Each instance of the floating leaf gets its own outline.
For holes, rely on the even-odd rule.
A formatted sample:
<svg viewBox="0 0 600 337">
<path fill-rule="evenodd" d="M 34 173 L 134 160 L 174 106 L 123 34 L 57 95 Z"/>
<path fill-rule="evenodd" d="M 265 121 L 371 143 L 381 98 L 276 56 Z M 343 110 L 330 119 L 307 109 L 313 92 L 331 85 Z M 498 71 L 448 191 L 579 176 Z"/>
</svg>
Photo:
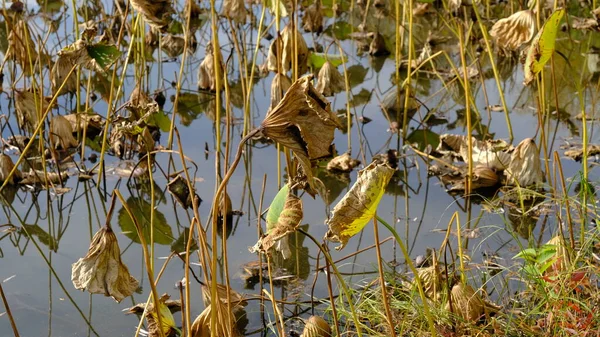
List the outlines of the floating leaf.
<svg viewBox="0 0 600 337">
<path fill-rule="evenodd" d="M 311 160 L 325 157 L 330 155 L 330 146 L 333 140 L 335 128 L 341 128 L 337 118 L 330 108 L 330 103 L 311 85 L 312 75 L 307 75 L 294 82 L 281 101 L 274 109 L 270 110 L 261 125 L 261 129 L 264 135 L 290 149 L 299 160 L 308 179 L 309 186 L 313 183 L 312 167 Z"/>
<path fill-rule="evenodd" d="M 331 217 L 327 222 L 329 229 L 325 237 L 329 241 L 341 243 L 336 249 L 341 250 L 346 244 L 350 238 L 362 230 L 366 225 L 374 216 L 380 201 L 391 178 L 394 174 L 395 170 L 385 164 L 381 164 L 374 161 L 364 169 L 359 171 L 357 180 L 350 190 L 338 203 L 333 209 Z"/>
<path fill-rule="evenodd" d="M 85 289 L 92 294 L 97 293 L 107 296 L 112 296 L 118 303 L 124 298 L 129 296 L 137 289 L 139 282 L 129 274 L 128 268 L 122 263 L 117 238 L 110 226 L 105 226 L 94 235 L 87 254 L 72 265 L 72 282 L 76 289 Z"/>
<path fill-rule="evenodd" d="M 151 231 L 150 224 L 151 204 L 141 198 L 131 197 L 127 198 L 127 205 L 139 223 L 146 242 L 150 242 Z M 154 230 L 154 243 L 164 245 L 170 245 L 174 240 L 171 228 L 167 222 L 166 218 L 162 213 L 155 209 L 153 222 Z M 118 222 L 124 234 L 133 241 L 137 243 L 141 243 L 132 220 L 124 207 L 118 212 Z"/>
<path fill-rule="evenodd" d="M 335 54 L 314 53 L 310 53 L 308 60 L 308 64 L 311 68 L 315 69 L 319 69 L 324 66 L 326 62 L 330 62 L 332 66 L 336 67 L 342 64 L 347 62 L 347 58 L 342 57 L 341 55 Z"/>
<path fill-rule="evenodd" d="M 330 26 L 325 29 L 325 33 L 340 40 L 345 40 L 349 38 L 352 33 L 356 28 L 349 23 L 345 21 L 340 20 L 336 20 L 336 22 Z"/>
<path fill-rule="evenodd" d="M 436 133 L 428 129 L 417 129 L 412 132 L 407 136 L 406 141 L 411 144 L 417 144 L 417 148 L 422 151 L 429 146 L 436 148 L 439 144 L 440 140 L 440 136 Z"/>
<path fill-rule="evenodd" d="M 554 51 L 556 37 L 560 22 L 565 13 L 565 8 L 560 8 L 553 13 L 545 22 L 534 38 L 528 50 L 526 60 L 524 66 L 524 72 L 525 76 L 524 81 L 524 85 L 527 85 L 532 82 L 537 74 L 542 71 L 545 65 L 550 59 Z"/>
</svg>

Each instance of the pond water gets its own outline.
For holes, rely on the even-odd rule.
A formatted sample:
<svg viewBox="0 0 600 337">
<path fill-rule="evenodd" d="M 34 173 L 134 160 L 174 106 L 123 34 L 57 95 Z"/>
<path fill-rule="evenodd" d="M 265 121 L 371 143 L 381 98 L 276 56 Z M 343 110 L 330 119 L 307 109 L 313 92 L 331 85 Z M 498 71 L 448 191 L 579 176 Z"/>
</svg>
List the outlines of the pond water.
<svg viewBox="0 0 600 337">
<path fill-rule="evenodd" d="M 106 179 L 97 188 L 97 178 L 80 182 L 72 169 L 64 186 L 72 189 L 64 194 L 20 187 L 11 201 L 2 204 L 0 224 L 13 224 L 18 229 L 9 235 L 0 231 L 0 279 L 21 336 L 133 336 L 139 321 L 134 315 L 125 315 L 121 310 L 146 300 L 150 292 L 141 247 L 119 200 L 112 221 L 121 248 L 122 258 L 133 276 L 140 280 L 141 291 L 117 304 L 112 298 L 75 290 L 70 279 L 72 264 L 86 254 L 92 236 L 104 223 L 112 189 L 118 188 L 143 224 L 149 220 L 151 193 L 155 195 L 155 264 L 159 269 L 189 225 L 193 213 L 177 204 L 166 189 L 169 181 L 158 168 L 153 171 L 155 183 L 153 191 L 146 179 L 131 179 L 116 173 L 123 163 L 116 157 L 107 155 Z M 354 13 L 342 12 L 336 19 L 342 49 L 349 59 L 345 65 L 352 78 L 352 114 L 372 120 L 366 124 L 352 122 L 350 133 L 352 157 L 370 162 L 373 155 L 393 149 L 406 153 L 399 158 L 400 178 L 392 180 L 379 206 L 377 214 L 394 226 L 407 245 L 412 259 L 425 252 L 426 247 L 438 248 L 445 235 L 443 231 L 456 211 L 464 225 L 479 228 L 479 236 L 470 240 L 467 253 L 472 259 L 474 284 L 483 252 L 495 252 L 509 263 L 521 245 L 528 246 L 528 239 L 515 232 L 512 226 L 524 217 L 511 215 L 507 207 L 491 209 L 472 199 L 469 205 L 461 194 L 449 195 L 438 178 L 427 176 L 428 162 L 404 146 L 400 135 L 393 132 L 380 104 L 386 94 L 395 89 L 395 57 L 373 57 L 362 51 L 345 29 L 355 30 L 363 16 L 357 8 Z M 260 286 L 244 281 L 242 266 L 259 258 L 247 250 L 256 243 L 261 191 L 265 176 L 264 211 L 287 177 L 278 175 L 276 146 L 255 142 L 246 151 L 227 188 L 233 209 L 241 212 L 232 219 L 227 238 L 228 265 L 219 259 L 220 283 L 227 269 L 233 289 L 251 298 L 261 293 Z M 241 139 L 244 117 L 239 97 L 232 106 L 234 122 L 230 139 L 216 145 L 215 124 L 205 100 L 215 96 L 197 91 L 197 71 L 211 35 L 210 22 L 204 22 L 195 34 L 198 44 L 196 51 L 187 56 L 182 75 L 179 114 L 175 119 L 185 155 L 197 165 L 189 165 L 201 203 L 199 210 L 204 227 L 208 221 L 215 188 L 215 147 L 229 141 L 233 152 Z M 598 80 L 585 65 L 595 42 L 582 32 L 558 34 L 557 49 L 562 54 L 553 58 L 557 92 L 548 95 L 551 106 L 559 101 L 559 112 L 548 119 L 548 151 L 561 153 L 560 144 L 581 142 L 582 124 L 576 117 L 583 106 L 590 113 L 597 110 Z M 458 88 L 430 72 L 415 75 L 416 96 L 423 104 L 410 122 L 408 131 L 417 139 L 419 132 L 466 134 L 464 97 Z M 528 137 L 539 137 L 534 86 L 524 87 L 522 65 L 500 59 L 501 85 L 509 108 L 515 144 Z M 276 297 L 300 302 L 309 300 L 318 256 L 325 263 L 315 244 L 298 233 L 293 237 L 293 257 L 286 261 L 276 260 L 276 266 L 282 268 L 283 281 L 276 284 Z M 469 47 L 466 59 L 479 64 L 484 75 L 471 81 L 472 96 L 480 117 L 474 135 L 490 134 L 496 139 L 509 139 L 504 112 L 488 112 L 485 107 L 502 104 L 487 55 Z M 71 5 L 50 0 L 46 11 L 43 1 L 25 3 L 36 36 L 44 36 L 51 22 L 59 28 L 50 34 L 45 48 L 51 55 L 75 40 Z M 316 173 L 335 197 L 328 201 L 303 194 L 305 230 L 320 240 L 328 229 L 325 223 L 331 209 L 356 180 L 357 169 L 347 177 L 329 173 L 323 167 Z M 163 111 L 171 118 L 176 83 L 182 56 L 171 58 L 155 49 L 146 80 L 149 93 L 163 89 L 167 99 Z M 0 95 L 0 113 L 8 117 L 2 121 L 2 137 L 6 139 L 19 130 L 15 118 L 13 88 L 22 88 L 31 82 L 28 78 L 19 78 L 13 86 L 12 61 L 5 67 L 3 91 Z M 349 284 L 356 285 L 377 277 L 376 250 L 371 249 L 337 264 Z M 255 81 L 250 103 L 250 123 L 255 127 L 263 120 L 270 103 L 270 89 L 273 73 Z M 249 335 L 264 335 L 272 332 L 273 313 L 269 304 L 263 316 L 257 300 L 251 300 L 246 310 L 248 320 L 244 332 Z M 434 13 L 415 19 L 415 47 L 418 53 L 430 29 L 440 36 L 450 36 L 442 16 Z M 175 258 L 168 264 L 156 289 L 178 299 L 176 283 L 184 277 L 184 263 Z M 550 209 L 533 219 L 525 219 L 532 224 L 532 243 L 547 240 L 557 229 L 557 218 Z M 372 13 L 367 21 L 367 31 L 381 30 L 390 48 L 394 48 L 394 21 L 392 13 L 382 18 Z M 372 223 L 353 238 L 342 252 L 332 251 L 334 261 L 374 243 Z M 382 245 L 383 260 L 400 273 L 408 273 L 402 253 L 392 239 Z M 302 34 L 309 45 L 329 46 L 334 18 L 326 17 L 324 35 Z M 223 55 L 227 59 L 234 48 L 228 21 L 221 19 L 219 29 Z M 455 64 L 460 66 L 460 51 L 455 38 L 435 46 L 433 51 L 444 50 Z M 136 84 L 135 67 L 130 65 L 117 106 L 124 103 Z M 63 94 L 52 113 L 65 115 L 77 107 L 76 98 Z M 562 163 L 565 176 L 576 183 L 582 165 L 566 158 Z M 199 284 L 192 280 L 192 318 L 203 310 Z M 284 315 L 305 317 L 311 313 L 310 305 L 285 305 Z M 238 66 L 227 68 L 233 96 L 241 94 Z M 99 90 L 94 91 L 98 99 L 90 104 L 95 113 L 105 116 L 109 106 Z M 347 95 L 343 92 L 329 98 L 334 111 L 346 112 Z M 335 146 L 339 154 L 349 150 L 348 135 L 336 129 Z M 327 298 L 326 277 L 321 272 L 316 282 L 314 297 Z M 254 27 L 244 26 L 245 41 L 253 48 L 257 34 Z M 0 336 L 13 334 L 6 314 L 0 317 Z M 261 39 L 258 64 L 264 63 L 270 41 Z M 166 170 L 170 159 L 168 153 L 157 154 L 156 163 Z M 432 126 L 420 123 L 429 111 L 441 120 Z M 581 78 L 591 79 L 580 94 L 575 84 Z M 508 16 L 510 8 L 495 7 L 497 17 Z M 438 57 L 438 69 L 450 69 L 447 60 Z M 590 142 L 599 139 L 590 120 Z M 46 68 L 44 88 L 45 95 L 51 93 Z M 380 225 L 380 240 L 392 235 Z M 105 11 L 112 13 L 112 2 L 103 1 Z M 162 133 L 159 145 L 166 146 L 168 133 Z M 18 157 L 14 150 L 4 150 L 15 162 Z M 181 169 L 179 156 L 174 156 L 176 171 Z M 255 15 L 260 18 L 261 6 L 253 5 Z M 502 273 L 490 282 L 504 282 Z M 196 276 L 201 277 L 200 267 L 194 266 Z M 549 69 L 546 73 L 547 85 L 551 86 Z M 221 135 L 225 137 L 225 124 L 221 122 Z M 88 160 L 84 164 L 88 169 L 95 165 Z M 183 1 L 174 5 L 180 13 Z M 89 73 L 82 70 L 82 78 L 87 80 Z M 230 64 L 238 64 L 236 53 Z M 88 147 L 86 157 L 95 151 Z M 283 173 L 286 158 L 281 157 Z M 265 23 L 273 21 L 268 13 Z M 22 226 L 33 236 L 28 238 Z M 82 163 L 76 154 L 75 163 Z"/>
</svg>

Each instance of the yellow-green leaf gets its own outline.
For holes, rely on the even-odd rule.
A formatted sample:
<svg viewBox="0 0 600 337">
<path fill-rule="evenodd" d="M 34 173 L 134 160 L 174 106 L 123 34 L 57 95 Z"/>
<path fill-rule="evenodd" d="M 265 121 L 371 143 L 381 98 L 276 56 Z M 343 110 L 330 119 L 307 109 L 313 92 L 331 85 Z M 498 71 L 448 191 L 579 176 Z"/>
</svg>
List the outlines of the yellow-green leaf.
<svg viewBox="0 0 600 337">
<path fill-rule="evenodd" d="M 389 182 L 395 171 L 394 169 L 384 164 L 373 162 L 368 166 L 359 172 L 357 180 L 350 190 L 340 201 L 334 208 L 331 217 L 327 222 L 329 229 L 325 237 L 327 240 L 341 243 L 336 249 L 339 250 L 343 248 L 351 237 L 361 231 L 374 216 L 379 203 Z"/>
<path fill-rule="evenodd" d="M 560 8 L 553 13 L 545 22 L 534 38 L 528 50 L 527 56 L 524 67 L 524 73 L 525 77 L 524 81 L 524 85 L 527 85 L 532 82 L 537 74 L 543 69 L 545 65 L 550 59 L 554 51 L 556 37 L 560 22 L 565 13 L 565 8 Z"/>
</svg>

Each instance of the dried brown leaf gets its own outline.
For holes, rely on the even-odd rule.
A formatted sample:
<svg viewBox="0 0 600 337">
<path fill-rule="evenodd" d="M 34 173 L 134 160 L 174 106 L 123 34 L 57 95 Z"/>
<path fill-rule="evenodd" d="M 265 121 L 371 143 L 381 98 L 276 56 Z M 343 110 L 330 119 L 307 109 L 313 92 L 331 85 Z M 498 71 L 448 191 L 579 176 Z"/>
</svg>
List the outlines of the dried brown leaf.
<svg viewBox="0 0 600 337">
<path fill-rule="evenodd" d="M 72 265 L 72 274 L 71 278 L 76 289 L 86 290 L 92 294 L 97 293 L 113 297 L 118 303 L 124 298 L 129 296 L 139 287 L 139 282 L 134 278 L 130 274 L 127 267 L 122 262 L 118 242 L 116 236 L 110 227 L 105 226 L 94 235 L 87 254 Z"/>
<path fill-rule="evenodd" d="M 31 89 L 25 90 L 20 90 L 14 89 L 15 99 L 15 109 L 17 116 L 17 122 L 20 128 L 24 130 L 28 130 L 31 132 L 37 128 L 41 115 L 46 112 L 49 107 L 49 104 L 45 98 L 41 98 L 39 92 Z"/>
<path fill-rule="evenodd" d="M 302 35 L 292 24 L 288 24 L 282 31 L 279 37 L 274 39 L 269 49 L 267 64 L 268 69 L 275 72 L 288 72 L 292 67 L 293 63 L 293 59 L 297 54 L 298 75 L 301 75 L 307 72 L 308 68 L 308 61 L 309 53 L 307 44 Z M 281 52 L 281 54 L 278 61 L 278 52 Z M 279 68 L 277 61 L 281 62 Z M 295 43 L 297 47 L 295 50 Z M 295 42 L 294 39 L 294 33 L 295 35 Z"/>
<path fill-rule="evenodd" d="M 313 315 L 305 322 L 305 326 L 302 333 L 299 337 L 330 337 L 332 333 L 330 325 L 322 318 L 318 316 Z"/>
<path fill-rule="evenodd" d="M 50 142 L 52 146 L 56 149 L 65 149 L 74 148 L 78 146 L 78 142 L 73 135 L 73 130 L 70 122 L 64 116 L 58 115 L 53 117 L 50 121 Z"/>
<path fill-rule="evenodd" d="M 274 77 L 271 86 L 271 99 L 270 110 L 276 107 L 282 99 L 287 91 L 288 91 L 292 84 L 291 80 L 285 74 L 277 73 Z"/>
<path fill-rule="evenodd" d="M 175 13 L 171 0 L 131 0 L 130 2 L 134 9 L 142 14 L 147 23 L 152 27 L 162 30 L 172 21 L 171 14 Z"/>
<path fill-rule="evenodd" d="M 216 91 L 216 76 L 214 56 L 214 50 L 211 42 L 206 47 L 205 56 L 203 60 L 200 65 L 198 73 L 198 88 L 202 90 Z M 218 56 L 221 66 L 219 73 L 222 75 L 223 71 L 222 58 L 220 50 L 218 50 Z"/>
<path fill-rule="evenodd" d="M 584 147 L 580 146 L 578 147 L 572 148 L 564 152 L 565 156 L 569 157 L 575 160 L 576 161 L 581 161 L 583 157 L 583 148 Z M 600 145 L 591 144 L 589 145 L 588 146 L 588 151 L 587 155 L 590 156 L 595 156 L 599 154 L 600 154 Z"/>
<path fill-rule="evenodd" d="M 360 161 L 352 158 L 348 152 L 333 158 L 327 165 L 327 170 L 332 171 L 349 172 L 353 170 L 357 166 L 360 164 Z"/>
<path fill-rule="evenodd" d="M 507 177 L 507 183 L 510 185 L 518 185 L 522 187 L 535 186 L 543 185 L 544 180 L 544 174 L 541 169 L 541 164 L 539 150 L 532 138 L 526 138 L 518 144 L 512 153 L 510 163 L 505 173 Z"/>
<path fill-rule="evenodd" d="M 451 302 L 452 306 L 450 306 L 450 301 L 446 306 L 446 310 L 450 311 L 467 322 L 474 323 L 478 321 L 485 313 L 485 303 L 470 285 L 458 283 L 452 287 L 451 294 Z"/>
<path fill-rule="evenodd" d="M 17 169 L 13 175 L 9 179 L 9 175 L 15 166 L 10 156 L 0 153 L 0 183 L 3 183 L 8 180 L 8 184 L 12 184 L 21 179 L 21 172 Z"/>
<path fill-rule="evenodd" d="M 344 79 L 337 69 L 330 61 L 326 61 L 325 63 L 318 73 L 316 89 L 326 97 L 331 96 L 345 89 L 345 84 Z"/>
<path fill-rule="evenodd" d="M 534 13 L 530 10 L 523 10 L 513 14 L 507 18 L 501 19 L 495 23 L 490 32 L 490 35 L 497 46 L 504 50 L 510 51 L 514 51 L 518 50 L 520 46 L 530 41 L 534 35 L 536 26 Z"/>
<path fill-rule="evenodd" d="M 246 8 L 244 4 L 244 0 L 224 0 L 221 14 L 239 24 L 245 24 L 249 12 Z"/>
<path fill-rule="evenodd" d="M 294 154 L 301 164 L 308 179 L 308 183 L 312 185 L 312 169 L 311 160 L 322 158 L 331 155 L 330 146 L 334 137 L 334 130 L 341 127 L 335 115 L 330 108 L 330 103 L 321 94 L 316 91 L 311 82 L 313 75 L 307 75 L 294 82 L 281 101 L 274 109 L 270 110 L 261 125 L 263 134 L 278 143 L 292 150 Z"/>
<path fill-rule="evenodd" d="M 319 34 L 323 31 L 323 16 L 321 12 L 320 0 L 316 0 L 316 2 L 309 6 L 304 13 L 302 19 L 302 23 L 304 31 L 309 32 L 313 32 Z"/>
<path fill-rule="evenodd" d="M 77 88 L 77 83 L 76 72 L 70 70 L 77 65 L 72 63 L 68 58 L 58 56 L 58 58 L 52 67 L 50 75 L 51 79 L 52 90 L 53 94 L 63 95 L 63 94 L 76 92 Z M 58 92 L 63 82 L 65 82 L 64 86 L 60 92 Z"/>
</svg>

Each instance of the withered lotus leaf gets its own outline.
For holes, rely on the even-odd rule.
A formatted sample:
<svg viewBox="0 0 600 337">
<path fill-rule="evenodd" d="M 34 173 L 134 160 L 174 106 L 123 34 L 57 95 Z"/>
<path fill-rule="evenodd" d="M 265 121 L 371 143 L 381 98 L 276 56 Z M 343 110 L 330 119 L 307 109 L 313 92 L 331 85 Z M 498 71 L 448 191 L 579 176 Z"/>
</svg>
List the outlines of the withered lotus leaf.
<svg viewBox="0 0 600 337">
<path fill-rule="evenodd" d="M 293 68 L 293 59 L 297 54 L 297 60 L 298 68 L 297 74 L 300 75 L 306 73 L 308 69 L 308 63 L 309 51 L 305 40 L 298 30 L 290 23 L 282 31 L 279 37 L 275 38 L 270 47 L 267 62 L 268 69 L 275 72 L 286 72 Z M 281 62 L 278 68 L 278 61 Z M 281 52 L 281 56 L 277 54 Z"/>
<path fill-rule="evenodd" d="M 220 301 L 215 301 L 214 304 L 207 305 L 205 309 L 194 321 L 191 326 L 191 337 L 210 337 L 214 336 L 219 337 L 237 337 L 241 335 L 236 325 L 236 319 L 235 312 L 242 308 L 238 306 L 231 307 L 233 312 L 228 311 L 228 305 Z M 216 332 L 211 333 L 211 314 L 212 310 L 217 310 Z"/>
<path fill-rule="evenodd" d="M 17 169 L 13 175 L 9 177 L 10 173 L 15 166 L 10 156 L 0 153 L 0 183 L 3 183 L 8 180 L 8 184 L 13 184 L 16 180 L 20 180 L 21 176 L 21 172 Z"/>
<path fill-rule="evenodd" d="M 51 80 L 52 93 L 60 95 L 75 92 L 77 88 L 77 82 L 76 73 L 71 71 L 72 68 L 77 65 L 71 63 L 67 58 L 63 57 L 58 57 L 58 58 L 52 67 L 50 74 Z M 65 83 L 61 91 L 59 93 L 59 89 L 64 81 Z"/>
<path fill-rule="evenodd" d="M 395 171 L 394 169 L 385 164 L 381 164 L 375 161 L 358 173 L 358 178 L 350 190 L 338 203 L 333 209 L 331 217 L 327 222 L 329 229 L 325 237 L 329 241 L 341 243 L 335 250 L 341 250 L 347 243 L 350 238 L 362 230 L 366 225 L 374 216 L 380 201 L 389 182 Z"/>
<path fill-rule="evenodd" d="M 72 265 L 72 274 L 71 279 L 76 289 L 86 290 L 92 294 L 96 293 L 113 297 L 118 303 L 124 298 L 129 296 L 139 287 L 139 282 L 129 273 L 128 269 L 121 260 L 120 250 L 116 236 L 110 227 L 104 226 L 93 237 L 87 254 Z"/>
<path fill-rule="evenodd" d="M 232 308 L 243 307 L 247 305 L 247 301 L 245 300 L 244 296 L 233 289 L 222 284 L 217 284 L 217 297 L 222 305 L 227 305 L 230 301 Z M 206 285 L 202 284 L 201 287 L 202 296 L 204 303 L 208 306 L 214 302 L 211 299 L 211 284 Z"/>
<path fill-rule="evenodd" d="M 420 268 L 418 268 L 418 275 L 422 284 L 425 295 L 430 299 L 434 300 L 438 300 L 443 292 L 443 287 L 445 283 L 444 275 L 437 264 L 436 266 L 432 266 Z M 416 290 L 416 280 L 411 283 Z"/>
<path fill-rule="evenodd" d="M 346 172 L 351 172 L 354 168 L 360 164 L 360 161 L 352 158 L 349 153 L 345 153 L 335 157 L 327 164 L 327 170 L 331 171 Z"/>
<path fill-rule="evenodd" d="M 214 50 L 211 42 L 206 47 L 205 56 L 203 60 L 200 65 L 198 73 L 198 88 L 202 90 L 216 91 L 216 72 L 214 58 Z M 221 65 L 220 74 L 223 75 L 222 62 L 222 57 L 219 49 L 218 51 L 219 61 Z"/>
<path fill-rule="evenodd" d="M 493 26 L 490 32 L 490 35 L 498 47 L 504 50 L 511 51 L 516 51 L 519 47 L 533 38 L 535 31 L 535 16 L 531 10 L 523 10 L 513 14 L 509 17 L 498 20 Z"/>
<path fill-rule="evenodd" d="M 300 337 L 330 337 L 332 332 L 329 324 L 322 318 L 318 316 L 313 315 L 305 322 L 305 326 L 302 333 Z"/>
<path fill-rule="evenodd" d="M 510 163 L 505 173 L 507 177 L 507 183 L 510 185 L 518 185 L 522 187 L 535 186 L 543 185 L 544 179 L 544 174 L 541 169 L 541 164 L 539 150 L 532 138 L 526 138 L 517 145 L 511 155 Z"/>
<path fill-rule="evenodd" d="M 288 91 L 292 84 L 290 79 L 286 75 L 281 73 L 277 73 L 274 77 L 271 86 L 271 99 L 270 110 L 277 106 L 282 99 L 286 92 Z"/>
<path fill-rule="evenodd" d="M 261 129 L 264 135 L 276 142 L 292 150 L 302 166 L 310 184 L 313 178 L 311 166 L 311 160 L 317 159 L 331 155 L 330 146 L 333 140 L 335 127 L 341 129 L 341 125 L 330 108 L 330 103 L 321 94 L 316 91 L 311 82 L 313 75 L 306 75 L 294 82 L 281 101 L 274 109 L 270 110 L 261 125 Z"/>
<path fill-rule="evenodd" d="M 260 238 L 256 245 L 251 248 L 251 252 L 261 251 L 266 253 L 274 246 L 278 244 L 277 250 L 280 251 L 285 259 L 290 258 L 291 253 L 287 244 L 287 238 L 288 234 L 295 232 L 300 224 L 303 217 L 303 207 L 302 200 L 290 192 L 288 192 L 283 209 L 280 214 L 277 222 L 274 228 L 271 229 L 266 236 Z"/>
<path fill-rule="evenodd" d="M 5 57 L 6 60 L 14 60 L 21 68 L 24 74 L 30 76 L 38 66 L 38 61 L 44 67 L 49 61 L 48 55 L 44 53 L 38 54 L 38 48 L 32 38 L 31 29 L 25 19 L 20 15 L 19 15 L 10 30 L 8 36 L 8 48 Z"/>
<path fill-rule="evenodd" d="M 78 146 L 78 142 L 73 135 L 73 130 L 70 122 L 64 116 L 58 115 L 53 117 L 50 121 L 50 142 L 53 147 L 57 149 L 65 149 L 74 148 Z"/>
<path fill-rule="evenodd" d="M 313 32 L 319 34 L 323 31 L 323 16 L 321 11 L 320 0 L 316 0 L 314 3 L 307 8 L 302 19 L 302 23 L 304 31 L 309 32 Z"/>
<path fill-rule="evenodd" d="M 507 168 L 510 162 L 511 154 L 513 147 L 507 143 L 501 140 L 492 140 L 480 141 L 472 137 L 472 160 L 475 165 L 487 166 L 488 168 L 496 170 L 503 170 Z M 440 135 L 440 143 L 436 151 L 443 154 L 450 154 L 459 157 L 465 162 L 469 161 L 467 136 L 448 134 Z"/>
<path fill-rule="evenodd" d="M 135 10 L 141 13 L 148 24 L 152 27 L 162 30 L 172 21 L 171 14 L 176 13 L 172 6 L 172 0 L 131 0 L 131 4 Z"/>
<path fill-rule="evenodd" d="M 41 98 L 38 90 L 30 89 L 24 89 L 22 90 L 14 89 L 15 99 L 15 108 L 17 116 L 17 122 L 20 128 L 24 130 L 28 130 L 32 132 L 38 125 L 41 115 L 49 108 L 49 104 L 45 97 Z"/>
<path fill-rule="evenodd" d="M 451 294 L 451 301 L 452 307 L 450 306 L 450 302 L 446 305 L 446 309 L 464 320 L 464 321 L 474 323 L 480 319 L 485 313 L 485 303 L 470 285 L 458 283 L 452 287 Z"/>
<path fill-rule="evenodd" d="M 245 24 L 248 15 L 248 11 L 244 4 L 244 0 L 223 0 L 222 15 L 232 20 L 237 23 L 241 24 Z"/>
<path fill-rule="evenodd" d="M 336 68 L 330 61 L 326 61 L 323 66 L 318 73 L 316 90 L 328 97 L 344 90 L 345 86 L 344 79 L 340 73 Z"/>
</svg>

